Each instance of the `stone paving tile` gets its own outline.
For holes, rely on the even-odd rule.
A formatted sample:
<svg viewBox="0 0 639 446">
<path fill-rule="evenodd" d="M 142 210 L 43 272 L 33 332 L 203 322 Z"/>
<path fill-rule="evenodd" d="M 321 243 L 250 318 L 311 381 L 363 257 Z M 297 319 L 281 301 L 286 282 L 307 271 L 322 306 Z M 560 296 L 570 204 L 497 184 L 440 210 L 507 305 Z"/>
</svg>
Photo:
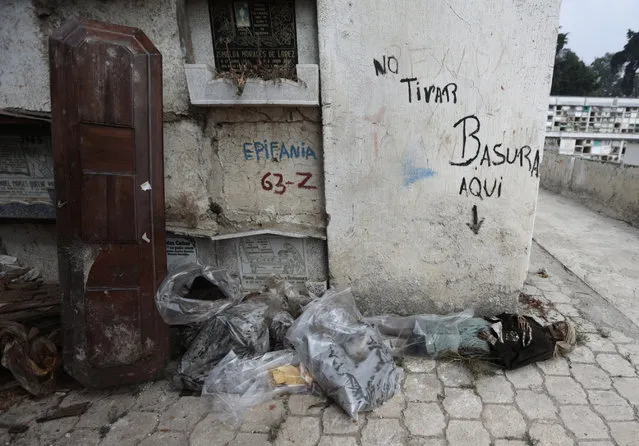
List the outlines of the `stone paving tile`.
<svg viewBox="0 0 639 446">
<path fill-rule="evenodd" d="M 162 431 L 157 431 L 140 442 L 138 446 L 184 446 L 188 445 L 188 442 L 186 434 L 182 432 Z M 252 446 L 258 446 L 257 444 Z"/>
<path fill-rule="evenodd" d="M 580 317 L 580 314 L 578 310 L 571 304 L 559 304 L 554 307 L 562 314 L 562 315 L 570 317 Z"/>
<path fill-rule="evenodd" d="M 326 399 L 311 395 L 291 395 L 288 400 L 288 405 L 290 413 L 294 415 L 308 416 L 309 415 L 321 415 L 323 408 L 321 407 L 310 407 L 326 401 Z"/>
<path fill-rule="evenodd" d="M 352 419 L 347 415 L 340 408 L 335 405 L 332 405 L 325 410 L 322 419 L 323 432 L 329 434 L 353 434 L 358 433 L 364 423 L 364 417 L 360 416 L 360 420 L 356 421 Z"/>
<path fill-rule="evenodd" d="M 362 444 L 374 446 L 403 446 L 405 435 L 403 428 L 398 420 L 392 419 L 369 419 L 366 425 L 362 430 Z"/>
<path fill-rule="evenodd" d="M 521 414 L 514 405 L 486 405 L 482 414 L 482 418 L 487 428 L 492 435 L 497 438 L 522 438 L 525 434 L 527 430 L 526 422 Z"/>
<path fill-rule="evenodd" d="M 228 446 L 270 446 L 269 435 L 261 433 L 238 433 L 234 439 L 228 443 Z M 156 445 L 161 445 L 161 442 Z"/>
<path fill-rule="evenodd" d="M 610 425 L 611 437 L 617 442 L 618 446 L 636 446 L 639 438 L 639 421 L 632 421 L 630 422 L 611 422 Z"/>
<path fill-rule="evenodd" d="M 181 431 L 191 430 L 210 410 L 210 404 L 208 400 L 204 398 L 192 396 L 186 396 L 181 398 L 167 409 L 161 416 L 158 428 L 163 429 Z"/>
<path fill-rule="evenodd" d="M 285 412 L 284 405 L 282 400 L 275 400 L 266 402 L 254 407 L 245 414 L 243 423 L 240 429 L 241 432 L 256 433 L 268 433 L 273 426 L 277 426 L 283 421 Z"/>
<path fill-rule="evenodd" d="M 320 419 L 313 417 L 301 417 L 290 416 L 286 420 L 280 427 L 276 440 L 274 444 L 278 446 L 313 446 L 320 440 Z"/>
<path fill-rule="evenodd" d="M 52 396 L 35 399 L 28 398 L 20 404 L 11 408 L 7 411 L 0 415 L 0 421 L 11 423 L 13 422 L 22 423 L 28 423 L 37 417 L 47 412 L 58 405 L 61 398 L 61 396 L 53 395 Z"/>
<path fill-rule="evenodd" d="M 572 363 L 595 363 L 595 358 L 593 352 L 587 347 L 582 345 L 578 345 L 568 356 L 569 361 Z"/>
<path fill-rule="evenodd" d="M 579 443 L 578 441 L 578 446 L 615 446 L 615 444 L 611 441 L 580 441 Z"/>
<path fill-rule="evenodd" d="M 318 446 L 357 446 L 357 441 L 355 437 L 351 437 L 326 435 L 322 435 L 321 439 Z"/>
<path fill-rule="evenodd" d="M 452 387 L 464 387 L 472 385 L 472 377 L 469 371 L 464 366 L 457 362 L 448 361 L 450 362 L 440 362 L 437 368 L 438 375 L 445 386 Z"/>
<path fill-rule="evenodd" d="M 413 437 L 408 441 L 407 445 L 410 446 L 446 446 L 446 440 L 442 438 L 431 438 L 417 437 Z"/>
<path fill-rule="evenodd" d="M 480 421 L 458 420 L 451 420 L 446 430 L 446 437 L 450 446 L 466 446 L 470 442 L 475 446 L 489 446 L 491 442 L 488 431 L 485 429 Z"/>
<path fill-rule="evenodd" d="M 514 385 L 515 389 L 521 389 L 540 388 L 544 382 L 541 374 L 535 365 L 533 364 L 514 370 L 506 371 L 505 375 L 510 381 Z"/>
<path fill-rule="evenodd" d="M 42 423 L 29 422 L 29 428 L 25 433 L 17 435 L 12 444 L 17 445 L 23 444 L 25 445 L 50 444 L 59 439 L 72 430 L 79 420 L 79 417 L 70 417 L 50 421 Z M 0 442 L 1 445 L 6 443 Z"/>
<path fill-rule="evenodd" d="M 578 332 L 584 333 L 593 334 L 598 334 L 600 330 L 592 323 L 589 321 L 580 317 L 572 317 L 571 319 L 575 325 Z"/>
<path fill-rule="evenodd" d="M 130 410 L 135 402 L 135 396 L 128 394 L 115 394 L 94 403 L 89 407 L 86 413 L 82 415 L 77 425 L 80 428 L 98 428 L 115 422 Z"/>
<path fill-rule="evenodd" d="M 614 353 L 618 352 L 615 346 L 609 339 L 601 337 L 600 335 L 589 335 L 587 346 L 594 352 L 597 353 L 603 352 L 610 353 L 610 352 Z"/>
<path fill-rule="evenodd" d="M 97 429 L 81 429 L 75 429 L 63 436 L 53 444 L 56 446 L 91 446 L 98 445 L 101 440 L 99 432 Z"/>
<path fill-rule="evenodd" d="M 603 370 L 596 366 L 591 364 L 574 364 L 571 369 L 573 375 L 578 382 L 586 389 L 609 389 L 613 386 L 610 377 Z"/>
<path fill-rule="evenodd" d="M 639 378 L 613 378 L 613 385 L 617 391 L 633 405 L 639 405 Z"/>
<path fill-rule="evenodd" d="M 443 389 L 442 384 L 435 374 L 410 374 L 406 376 L 404 385 L 405 393 L 407 400 L 413 402 L 432 402 L 437 401 L 438 395 L 443 394 Z"/>
<path fill-rule="evenodd" d="M 529 430 L 529 436 L 532 442 L 527 444 L 549 445 L 556 446 L 574 446 L 574 441 L 570 437 L 562 426 L 558 424 L 553 424 L 533 423 Z"/>
<path fill-rule="evenodd" d="M 610 330 L 609 334 L 609 338 L 613 343 L 618 344 L 629 344 L 635 342 L 635 340 L 627 336 L 623 333 L 619 331 L 615 330 Z"/>
<path fill-rule="evenodd" d="M 103 391 L 88 389 L 82 389 L 80 390 L 74 390 L 70 392 L 64 397 L 60 403 L 60 407 L 66 407 L 71 405 L 76 404 L 87 402 L 92 404 L 109 396 L 109 393 Z"/>
<path fill-rule="evenodd" d="M 625 421 L 634 420 L 636 417 L 634 409 L 630 405 L 626 404 L 627 405 L 617 405 L 613 406 L 595 405 L 593 406 L 596 412 L 603 416 L 606 421 Z"/>
<path fill-rule="evenodd" d="M 132 410 L 141 411 L 164 411 L 167 407 L 175 402 L 179 399 L 179 392 L 171 389 L 168 381 L 164 380 L 144 385 Z"/>
<path fill-rule="evenodd" d="M 517 391 L 516 398 L 515 398 L 518 406 L 529 419 L 534 420 L 543 420 L 541 419 L 554 420 L 557 416 L 558 410 L 548 395 L 542 392 L 538 392 L 526 390 Z"/>
<path fill-rule="evenodd" d="M 565 358 L 560 356 L 556 358 L 545 361 L 542 361 L 537 364 L 542 371 L 545 375 L 556 376 L 570 376 L 570 370 L 568 362 Z"/>
<path fill-rule="evenodd" d="M 470 389 L 450 388 L 446 388 L 445 393 L 445 397 L 442 402 L 443 407 L 450 417 L 454 418 L 473 419 L 477 419 L 480 417 L 482 410 L 482 403 L 479 397 Z"/>
<path fill-rule="evenodd" d="M 446 425 L 444 416 L 438 404 L 434 403 L 408 403 L 404 413 L 405 424 L 411 434 L 419 436 L 429 437 L 441 435 Z"/>
<path fill-rule="evenodd" d="M 636 341 L 632 343 L 619 346 L 619 349 L 622 354 L 628 353 L 633 354 L 639 354 L 639 343 Z"/>
<path fill-rule="evenodd" d="M 404 394 L 398 391 L 390 400 L 386 402 L 381 406 L 375 409 L 368 414 L 368 418 L 401 418 L 402 412 L 406 406 L 406 399 Z M 290 406 L 290 400 L 289 402 L 289 408 Z"/>
<path fill-rule="evenodd" d="M 569 377 L 563 377 L 547 376 L 545 384 L 549 394 L 561 404 L 587 404 L 587 399 L 586 394 L 580 385 L 576 381 Z"/>
<path fill-rule="evenodd" d="M 130 412 L 124 417 L 112 424 L 108 433 L 100 445 L 109 446 L 123 446 L 134 445 L 148 436 L 154 430 L 158 423 L 158 414 L 143 412 Z"/>
<path fill-rule="evenodd" d="M 597 363 L 612 376 L 619 377 L 636 377 L 635 368 L 623 357 L 617 354 L 597 354 L 596 359 Z"/>
<path fill-rule="evenodd" d="M 567 428 L 579 439 L 608 439 L 609 437 L 607 429 L 600 417 L 587 406 L 566 405 L 560 407 L 560 416 Z"/>
<path fill-rule="evenodd" d="M 525 442 L 527 441 L 519 440 L 511 440 L 499 439 L 495 441 L 494 446 L 529 446 L 530 443 Z"/>
<path fill-rule="evenodd" d="M 595 405 L 614 406 L 623 406 L 627 405 L 626 400 L 621 397 L 616 391 L 612 390 L 587 390 L 588 398 L 591 404 Z"/>
<path fill-rule="evenodd" d="M 514 392 L 509 381 L 504 376 L 498 375 L 493 376 L 483 376 L 478 379 L 476 383 L 476 390 L 484 403 L 508 403 L 513 401 L 514 397 Z"/>
<path fill-rule="evenodd" d="M 411 373 L 426 373 L 433 372 L 437 364 L 437 361 L 425 358 L 405 357 L 403 362 L 403 366 L 405 370 Z"/>
<path fill-rule="evenodd" d="M 572 302 L 571 298 L 562 292 L 560 291 L 552 291 L 544 293 L 544 297 L 545 297 L 551 302 L 555 304 L 569 304 Z"/>
<path fill-rule="evenodd" d="M 213 438 L 220 444 L 224 444 L 232 440 L 235 436 L 235 431 L 218 420 L 214 414 L 210 414 L 197 424 L 190 435 L 190 446 L 210 446 Z"/>
</svg>

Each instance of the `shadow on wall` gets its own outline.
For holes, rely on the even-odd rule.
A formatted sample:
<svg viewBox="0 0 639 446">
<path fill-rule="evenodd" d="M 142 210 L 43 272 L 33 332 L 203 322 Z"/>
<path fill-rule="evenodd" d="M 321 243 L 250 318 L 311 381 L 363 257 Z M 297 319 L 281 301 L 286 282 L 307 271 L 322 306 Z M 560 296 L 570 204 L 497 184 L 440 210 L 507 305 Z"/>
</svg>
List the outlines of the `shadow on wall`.
<svg viewBox="0 0 639 446">
<path fill-rule="evenodd" d="M 639 227 L 639 173 L 639 166 L 630 166 L 581 158 L 570 155 L 562 155 L 552 151 L 545 151 L 540 171 L 540 187 L 573 198 L 590 208 L 607 216 L 624 221 L 633 226 Z"/>
</svg>

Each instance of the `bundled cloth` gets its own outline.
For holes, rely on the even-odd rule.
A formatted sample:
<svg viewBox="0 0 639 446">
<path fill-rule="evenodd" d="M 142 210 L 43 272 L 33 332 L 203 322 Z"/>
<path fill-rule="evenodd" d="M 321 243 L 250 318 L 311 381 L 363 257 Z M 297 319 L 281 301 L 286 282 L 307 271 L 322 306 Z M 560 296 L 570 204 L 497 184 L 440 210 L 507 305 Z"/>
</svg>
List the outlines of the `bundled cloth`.
<svg viewBox="0 0 639 446">
<path fill-rule="evenodd" d="M 544 326 L 532 317 L 506 313 L 486 318 L 473 317 L 472 309 L 448 315 L 427 314 L 401 317 L 386 315 L 366 318 L 366 322 L 377 328 L 388 338 L 386 342 L 396 355 L 411 354 L 436 358 L 443 354 L 454 353 L 482 358 L 494 364 L 507 369 L 515 369 L 532 363 L 549 359 L 561 354 L 566 354 L 573 349 L 576 341 L 576 330 L 570 322 L 562 321 Z"/>
<path fill-rule="evenodd" d="M 338 292 L 329 290 L 319 299 L 310 304 L 289 330 L 287 338 L 299 354 L 301 362 L 310 372 L 314 380 L 322 389 L 326 395 L 332 399 L 348 414 L 356 420 L 359 411 L 371 411 L 393 397 L 403 377 L 403 370 L 396 366 L 392 355 L 376 329 L 364 323 L 349 289 Z"/>
</svg>

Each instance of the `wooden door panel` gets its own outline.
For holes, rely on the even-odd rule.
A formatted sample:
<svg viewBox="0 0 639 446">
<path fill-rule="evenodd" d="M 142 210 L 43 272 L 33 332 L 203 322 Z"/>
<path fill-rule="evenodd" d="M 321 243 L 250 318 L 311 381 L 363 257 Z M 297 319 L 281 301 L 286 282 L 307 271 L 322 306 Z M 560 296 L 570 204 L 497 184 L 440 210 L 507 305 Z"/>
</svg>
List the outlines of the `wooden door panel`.
<svg viewBox="0 0 639 446">
<path fill-rule="evenodd" d="M 136 244 L 120 244 L 114 245 L 102 246 L 100 252 L 95 261 L 88 275 L 86 286 L 89 289 L 103 287 L 115 288 L 119 287 L 132 288 L 136 287 L 140 281 L 140 267 L 139 250 Z"/>
<path fill-rule="evenodd" d="M 135 173 L 136 150 L 135 141 L 135 129 L 118 127 L 84 124 L 80 124 L 78 129 L 80 139 L 79 143 L 82 147 L 81 156 L 81 167 L 84 172 L 100 172 Z"/>
<path fill-rule="evenodd" d="M 136 362 L 144 352 L 144 348 L 141 342 L 142 336 L 139 327 L 139 311 L 136 311 L 139 298 L 139 293 L 137 289 L 123 290 L 108 290 L 90 290 L 86 292 L 87 298 L 87 332 L 89 349 L 88 354 L 88 360 L 95 367 L 115 367 L 122 364 L 131 364 Z M 103 318 L 108 314 L 108 319 Z"/>
<path fill-rule="evenodd" d="M 93 22 L 69 21 L 50 40 L 52 122 L 56 185 L 60 281 L 63 292 L 64 366 L 69 373 L 87 386 L 99 387 L 149 380 L 161 373 L 168 356 L 168 328 L 160 318 L 154 303 L 155 291 L 166 274 L 162 133 L 162 98 L 161 55 L 145 35 L 136 29 Z M 152 188 L 140 187 L 148 181 Z"/>
</svg>

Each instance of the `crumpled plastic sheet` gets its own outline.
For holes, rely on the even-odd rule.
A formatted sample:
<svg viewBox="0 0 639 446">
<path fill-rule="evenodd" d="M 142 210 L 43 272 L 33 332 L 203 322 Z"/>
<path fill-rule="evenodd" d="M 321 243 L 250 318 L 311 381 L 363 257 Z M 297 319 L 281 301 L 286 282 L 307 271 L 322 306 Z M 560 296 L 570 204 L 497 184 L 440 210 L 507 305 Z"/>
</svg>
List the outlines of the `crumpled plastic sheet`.
<svg viewBox="0 0 639 446">
<path fill-rule="evenodd" d="M 170 273 L 161 284 L 156 294 L 156 305 L 161 316 L 168 325 L 186 325 L 197 324 L 208 320 L 217 314 L 230 307 L 242 299 L 239 281 L 231 276 L 226 270 L 216 270 L 211 267 L 193 263 L 189 263 L 180 266 Z M 194 299 L 186 297 L 193 282 L 197 277 L 203 277 L 220 290 L 225 298 L 214 300 Z"/>
<path fill-rule="evenodd" d="M 312 302 L 295 322 L 287 334 L 287 338 L 298 352 L 301 361 L 327 396 L 334 400 L 346 413 L 356 420 L 360 411 L 371 411 L 393 397 L 403 377 L 403 370 L 395 364 L 392 354 L 376 329 L 364 323 L 349 288 L 339 292 L 332 290 L 326 292 L 323 297 Z"/>
<path fill-rule="evenodd" d="M 281 383 L 276 382 L 273 375 L 274 369 L 287 366 L 300 366 L 298 354 L 292 350 L 282 350 L 266 353 L 261 356 L 253 358 L 241 358 L 231 351 L 212 369 L 206 378 L 202 391 L 202 395 L 211 399 L 214 413 L 219 420 L 236 427 L 241 424 L 247 411 L 257 405 L 284 394 L 310 393 L 312 389 L 312 379 L 305 374 L 302 366 L 298 376 L 289 377 Z"/>
<path fill-rule="evenodd" d="M 49 337 L 37 336 L 37 330 L 33 329 L 28 335 L 23 325 L 16 322 L 6 321 L 0 323 L 0 364 L 9 370 L 22 387 L 34 396 L 42 396 L 52 393 L 55 389 L 55 372 L 60 362 L 59 354 L 54 342 Z"/>
<path fill-rule="evenodd" d="M 201 390 L 205 378 L 211 369 L 226 355 L 232 350 L 240 357 L 249 357 L 262 355 L 270 350 L 269 328 L 267 321 L 268 305 L 263 302 L 250 300 L 225 309 L 211 318 L 208 322 L 204 323 L 178 364 L 177 374 L 174 380 L 175 386 L 196 390 Z"/>
<path fill-rule="evenodd" d="M 461 312 L 447 315 L 426 314 L 407 316 L 382 315 L 365 318 L 366 323 L 372 325 L 388 338 L 386 342 L 394 355 L 415 355 L 436 358 L 445 353 L 457 353 L 461 351 L 488 351 L 488 344 L 477 337 L 478 332 L 487 328 L 489 324 L 485 319 L 473 317 L 474 313 L 472 309 L 468 309 Z"/>
</svg>

